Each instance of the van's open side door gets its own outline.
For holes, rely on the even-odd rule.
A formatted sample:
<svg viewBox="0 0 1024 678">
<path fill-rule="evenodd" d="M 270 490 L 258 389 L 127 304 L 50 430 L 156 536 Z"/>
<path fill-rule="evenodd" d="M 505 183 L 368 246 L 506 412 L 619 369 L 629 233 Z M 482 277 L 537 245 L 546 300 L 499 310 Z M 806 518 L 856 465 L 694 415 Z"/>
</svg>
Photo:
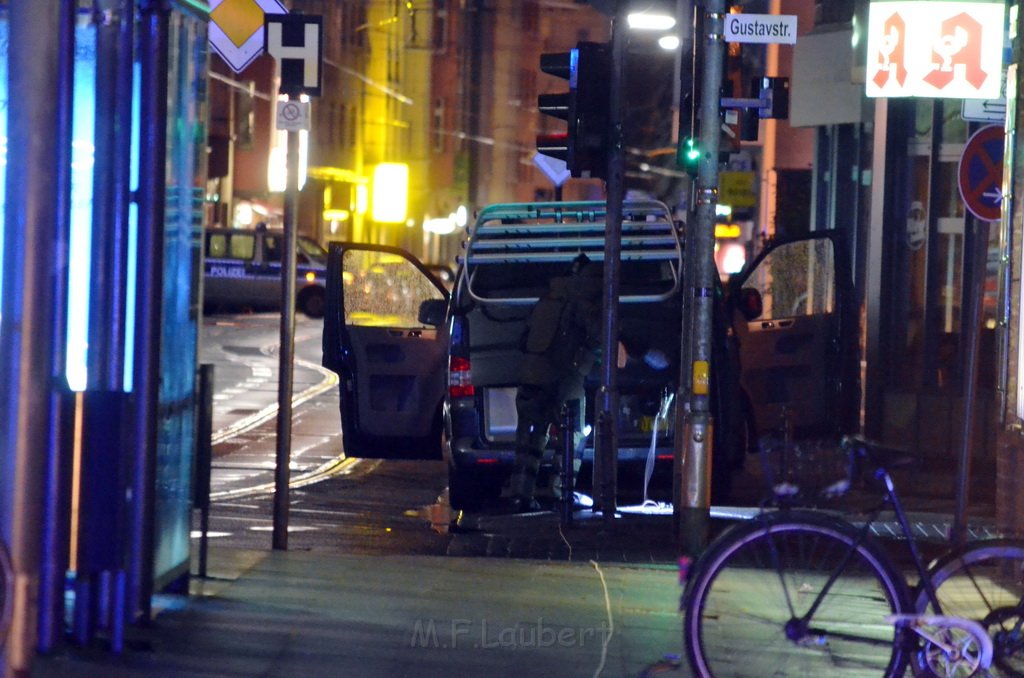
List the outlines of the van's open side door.
<svg viewBox="0 0 1024 678">
<path fill-rule="evenodd" d="M 351 243 L 331 243 L 328 256 L 327 301 L 323 339 L 323 364 L 340 375 L 340 401 L 344 450 L 347 456 L 382 458 L 441 458 L 441 406 L 447 375 L 447 327 L 430 325 L 418 320 L 421 303 L 431 300 L 447 301 L 448 293 L 416 258 L 399 248 Z"/>
<path fill-rule="evenodd" d="M 729 285 L 733 324 L 739 343 L 742 369 L 741 383 L 751 400 L 758 432 L 779 431 L 785 416 L 797 434 L 830 435 L 855 431 L 859 406 L 859 373 L 857 319 L 854 307 L 849 260 L 835 231 L 820 231 L 805 236 L 773 242 Z M 759 298 L 760 312 L 742 313 L 744 304 L 749 312 Z"/>
</svg>

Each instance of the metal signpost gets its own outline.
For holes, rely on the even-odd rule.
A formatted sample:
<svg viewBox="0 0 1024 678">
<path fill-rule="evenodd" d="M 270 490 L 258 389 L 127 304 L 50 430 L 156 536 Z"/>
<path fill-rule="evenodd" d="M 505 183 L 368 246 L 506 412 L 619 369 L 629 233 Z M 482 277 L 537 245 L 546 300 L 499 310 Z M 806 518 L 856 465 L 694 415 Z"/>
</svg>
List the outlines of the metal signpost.
<svg viewBox="0 0 1024 678">
<path fill-rule="evenodd" d="M 955 543 L 962 544 L 967 538 L 966 516 L 968 503 L 970 467 L 975 426 L 975 402 L 978 386 L 978 358 L 980 327 L 983 320 L 982 307 L 989 238 L 989 222 L 1000 220 L 1003 207 L 1003 178 L 1005 134 L 1002 125 L 987 125 L 971 135 L 963 150 L 958 169 L 958 187 L 965 206 L 974 218 L 965 219 L 965 260 L 970 261 L 969 274 L 964 290 L 968 321 L 964 325 L 963 373 L 965 377 L 962 405 L 962 427 L 959 448 L 957 483 L 955 490 L 955 509 L 950 534 Z"/>
<path fill-rule="evenodd" d="M 689 556 L 700 555 L 708 541 L 710 517 L 711 458 L 713 453 L 713 422 L 710 409 L 710 388 L 715 280 L 717 273 L 714 258 L 716 207 L 719 200 L 719 152 L 721 136 L 721 108 L 755 108 L 761 118 L 785 117 L 788 113 L 788 78 L 764 77 L 758 84 L 758 97 L 744 99 L 720 98 L 726 42 L 794 44 L 797 38 L 797 16 L 726 13 L 725 0 L 706 0 L 703 6 L 705 39 L 700 101 L 700 127 L 694 226 L 688 229 L 685 283 L 690 297 L 684 305 L 684 329 L 682 335 L 681 355 L 685 363 L 681 366 L 679 396 L 687 396 L 685 407 L 677 407 L 673 483 L 674 526 L 681 552 Z"/>
<path fill-rule="evenodd" d="M 596 406 L 596 431 L 593 474 L 595 508 L 600 510 L 605 523 L 611 523 L 616 515 L 619 395 L 616 357 L 618 344 L 619 322 L 618 306 L 619 300 L 622 214 L 624 193 L 624 152 L 622 140 L 622 124 L 624 113 L 624 88 L 626 44 L 626 2 L 617 4 L 612 26 L 611 59 L 609 77 L 609 104 L 608 109 L 606 198 L 607 202 L 604 254 L 602 307 L 604 320 L 601 341 L 603 360 L 601 364 L 601 383 Z"/>
<path fill-rule="evenodd" d="M 287 175 L 284 208 L 284 235 L 285 245 L 281 269 L 282 293 L 280 336 L 278 407 L 272 544 L 274 549 L 286 550 L 288 538 L 291 427 L 296 297 L 296 220 L 298 203 L 299 145 L 299 132 L 309 128 L 309 102 L 300 100 L 301 95 L 319 96 L 321 90 L 323 28 L 322 17 L 306 15 L 277 15 L 265 17 L 265 50 L 279 62 L 281 78 L 280 93 L 288 96 L 288 100 L 278 103 L 277 128 L 287 130 Z"/>
<path fill-rule="evenodd" d="M 710 409 L 709 379 L 712 350 L 712 322 L 715 268 L 713 255 L 715 214 L 718 192 L 718 162 L 720 139 L 720 90 L 724 61 L 724 31 L 725 0 L 708 0 L 705 4 L 705 46 L 700 109 L 700 157 L 697 176 L 695 228 L 689 229 L 687 244 L 693 255 L 688 261 L 693 268 L 688 274 L 691 298 L 690 345 L 684 355 L 690 355 L 690 397 L 681 432 L 677 433 L 676 446 L 681 448 L 683 466 L 678 491 L 682 502 L 674 510 L 681 550 L 686 555 L 697 556 L 707 544 L 710 518 L 710 479 L 713 425 Z"/>
</svg>

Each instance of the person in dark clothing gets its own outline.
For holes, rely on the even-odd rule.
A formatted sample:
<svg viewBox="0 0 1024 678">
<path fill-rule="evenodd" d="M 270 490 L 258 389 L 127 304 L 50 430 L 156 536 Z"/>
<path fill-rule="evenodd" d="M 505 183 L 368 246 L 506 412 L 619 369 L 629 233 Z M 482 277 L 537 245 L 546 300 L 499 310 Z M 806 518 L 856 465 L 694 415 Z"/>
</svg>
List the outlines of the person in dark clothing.
<svg viewBox="0 0 1024 678">
<path fill-rule="evenodd" d="M 521 378 L 516 397 L 517 422 L 515 467 L 503 494 L 514 511 L 538 510 L 539 506 L 534 498 L 541 462 L 548 443 L 550 428 L 559 422 L 563 406 L 571 400 L 583 400 L 585 378 L 600 358 L 601 346 L 603 276 L 601 268 L 581 253 L 573 262 L 570 276 L 551 278 L 548 291 L 540 298 L 529 316 L 523 344 L 524 354 L 520 372 Z M 667 368 L 667 361 L 660 351 L 652 350 L 642 354 L 649 365 L 657 369 Z M 559 475 L 554 473 L 546 490 L 552 498 L 559 499 L 562 489 Z M 574 433 L 574 450 L 582 439 L 583 406 L 580 406 L 579 428 Z M 620 341 L 620 355 L 624 349 Z M 560 466 L 556 455 L 556 469 Z"/>
</svg>

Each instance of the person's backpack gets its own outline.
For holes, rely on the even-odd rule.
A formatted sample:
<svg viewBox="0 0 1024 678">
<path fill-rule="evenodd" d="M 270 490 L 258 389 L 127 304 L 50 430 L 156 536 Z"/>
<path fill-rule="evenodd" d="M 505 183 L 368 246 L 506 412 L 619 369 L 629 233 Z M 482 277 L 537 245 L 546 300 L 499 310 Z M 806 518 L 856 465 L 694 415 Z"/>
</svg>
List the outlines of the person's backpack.
<svg viewBox="0 0 1024 678">
<path fill-rule="evenodd" d="M 547 354 L 552 348 L 557 338 L 564 337 L 568 328 L 565 326 L 572 321 L 572 315 L 569 311 L 569 300 L 566 296 L 549 291 L 537 301 L 527 321 L 522 344 L 524 352 L 537 355 Z"/>
</svg>

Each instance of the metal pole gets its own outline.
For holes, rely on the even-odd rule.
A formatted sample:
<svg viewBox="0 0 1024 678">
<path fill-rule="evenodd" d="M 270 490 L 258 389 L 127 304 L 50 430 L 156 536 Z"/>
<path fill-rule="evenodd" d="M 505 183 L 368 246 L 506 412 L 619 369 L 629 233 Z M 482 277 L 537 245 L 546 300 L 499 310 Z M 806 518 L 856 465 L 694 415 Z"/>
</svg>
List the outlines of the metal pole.
<svg viewBox="0 0 1024 678">
<path fill-rule="evenodd" d="M 620 281 L 622 206 L 624 190 L 623 170 L 624 158 L 622 131 L 623 118 L 624 66 L 626 47 L 626 3 L 619 1 L 612 26 L 612 58 L 610 82 L 608 172 L 606 184 L 607 210 L 604 250 L 603 286 L 604 290 L 603 307 L 605 321 L 602 338 L 602 379 L 599 397 L 600 409 L 597 421 L 598 433 L 595 452 L 594 483 L 599 507 L 606 522 L 614 519 L 616 509 L 619 394 L 617 383 L 617 352 L 619 329 L 618 304 Z"/>
<path fill-rule="evenodd" d="M 10 630 L 4 650 L 3 667 L 6 674 L 29 674 L 38 636 L 37 625 L 44 487 L 51 427 L 51 402 L 54 386 L 54 345 L 56 257 L 53 252 L 57 223 L 57 187 L 60 181 L 58 142 L 59 104 L 61 5 L 59 0 L 13 0 L 9 5 L 8 93 L 17 96 L 17 105 L 8 107 L 6 197 L 3 230 L 3 259 L 0 265 L 3 287 L 0 297 L 0 466 L 0 540 L 10 554 L 10 568 L 4 566 L 2 574 L 12 598 L 3 600 L 3 611 L 10 614 Z"/>
<path fill-rule="evenodd" d="M 164 0 L 149 0 L 140 5 L 141 26 L 139 31 L 140 85 L 140 133 L 138 205 L 139 212 L 137 250 L 139 263 L 136 284 L 136 318 L 134 380 L 135 393 L 134 432 L 135 448 L 131 478 L 135 506 L 131 514 L 131 547 L 129 556 L 128 603 L 129 614 L 148 621 L 152 614 L 151 599 L 154 576 L 154 497 L 159 408 L 160 364 L 163 290 L 166 172 L 169 8 Z"/>
<path fill-rule="evenodd" d="M 296 300 L 296 229 L 298 193 L 299 132 L 290 130 L 287 134 L 287 181 L 284 205 L 284 229 L 285 245 L 281 269 L 282 281 L 282 301 L 281 306 L 277 437 L 272 541 L 274 550 L 287 550 L 288 544 L 290 459 L 294 344 Z"/>
<path fill-rule="evenodd" d="M 50 651 L 64 638 L 64 590 L 69 561 L 70 497 L 69 493 L 71 469 L 70 448 L 71 428 L 69 416 L 73 409 L 73 401 L 67 389 L 56 386 L 51 396 L 51 426 L 46 463 L 43 516 L 40 526 L 42 544 L 39 601 L 39 635 L 37 646 L 41 652 Z M 65 370 L 63 343 L 66 337 L 66 321 L 63 311 L 67 303 L 68 246 L 70 230 L 71 142 L 76 3 L 72 0 L 61 0 L 59 46 L 58 123 L 53 131 L 56 142 L 58 180 L 56 186 L 56 225 L 54 235 L 54 251 L 66 253 L 54 255 L 54 316 L 52 325 L 53 375 L 62 375 Z"/>
<path fill-rule="evenodd" d="M 122 0 L 97 0 L 93 10 L 96 35 L 95 151 L 90 272 L 89 345 L 87 356 L 89 390 L 118 391 L 123 386 L 127 254 L 130 152 L 131 102 L 131 59 L 133 12 Z"/>
<path fill-rule="evenodd" d="M 684 502 L 682 489 L 685 484 L 683 480 L 684 452 L 686 448 L 686 421 L 690 400 L 692 344 L 691 322 L 692 312 L 692 296 L 689 292 L 692 286 L 694 251 L 689 245 L 691 233 L 695 224 L 692 201 L 693 183 L 688 179 L 686 184 L 687 196 L 686 211 L 687 217 L 684 226 L 684 258 L 681 284 L 685 294 L 681 303 L 680 354 L 678 384 L 675 400 L 673 466 L 672 486 L 673 524 L 674 538 L 679 539 L 680 520 L 679 515 Z M 682 168 L 687 136 L 695 132 L 694 118 L 695 97 L 690 96 L 687 105 L 683 105 L 685 95 L 694 91 L 696 83 L 696 18 L 691 0 L 677 0 L 677 21 L 681 28 L 680 55 L 677 64 L 677 76 L 679 80 L 676 95 L 677 117 L 677 165 Z"/>
<path fill-rule="evenodd" d="M 968 248 L 965 260 L 970 262 L 970 272 L 969 285 L 966 289 L 967 295 L 967 314 L 964 325 L 963 387 L 963 405 L 962 426 L 955 493 L 955 509 L 950 537 L 955 544 L 961 545 L 967 541 L 966 515 L 968 506 L 970 471 L 973 444 L 974 424 L 978 383 L 978 360 L 979 338 L 982 316 L 982 302 L 989 237 L 989 222 L 970 218 L 968 222 L 974 222 L 973 232 L 965 241 Z"/>
<path fill-rule="evenodd" d="M 214 364 L 201 364 L 198 373 L 198 407 L 196 452 L 194 466 L 193 506 L 200 511 L 200 537 L 198 559 L 198 576 L 204 579 L 207 575 L 208 535 L 209 527 L 212 454 L 212 428 L 214 373 Z"/>
<path fill-rule="evenodd" d="M 573 518 L 574 498 L 574 462 L 576 443 L 576 434 L 582 414 L 581 409 L 581 399 L 571 399 L 565 403 L 562 414 L 562 466 L 560 470 L 562 481 L 561 488 L 562 494 L 560 504 L 560 526 L 565 527 L 571 526 Z"/>
<path fill-rule="evenodd" d="M 693 250 L 691 286 L 692 294 L 690 390 L 689 411 L 684 425 L 682 486 L 678 491 L 683 500 L 677 514 L 681 550 L 685 555 L 696 556 L 707 545 L 710 516 L 710 483 L 713 425 L 710 409 L 709 385 L 712 351 L 712 329 L 714 301 L 715 267 L 713 258 L 715 210 L 718 192 L 718 163 L 720 128 L 720 93 L 724 56 L 723 32 L 725 0 L 706 0 L 705 5 L 705 46 L 700 108 L 700 147 L 702 154 L 698 167 L 695 228 L 690 229 L 691 241 L 687 243 Z"/>
</svg>

